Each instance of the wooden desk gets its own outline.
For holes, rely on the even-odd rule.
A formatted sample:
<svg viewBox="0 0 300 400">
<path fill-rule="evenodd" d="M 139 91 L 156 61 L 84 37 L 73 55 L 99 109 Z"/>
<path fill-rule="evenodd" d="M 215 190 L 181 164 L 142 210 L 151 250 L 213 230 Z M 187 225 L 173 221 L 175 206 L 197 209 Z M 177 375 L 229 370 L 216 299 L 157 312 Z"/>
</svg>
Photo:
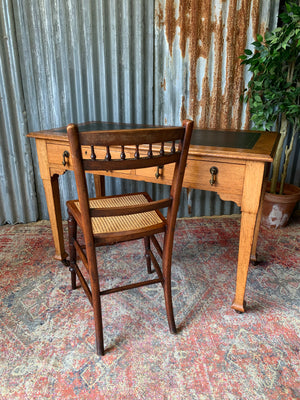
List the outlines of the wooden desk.
<svg viewBox="0 0 300 400">
<path fill-rule="evenodd" d="M 265 189 L 264 180 L 278 141 L 278 133 L 228 130 L 199 130 L 195 129 L 192 138 L 183 185 L 185 187 L 213 191 L 217 192 L 222 199 L 234 201 L 241 209 L 241 223 L 237 269 L 236 292 L 232 306 L 236 311 L 245 312 L 244 298 L 249 262 L 256 259 L 256 246 L 261 214 L 261 199 Z M 55 248 L 55 258 L 66 261 L 67 255 L 64 248 L 58 177 L 67 170 L 72 170 L 72 161 L 68 155 L 70 150 L 65 126 L 61 128 L 29 133 L 28 137 L 35 138 L 41 176 L 44 186 Z M 146 170 L 126 171 L 110 173 L 106 172 L 101 176 L 94 176 L 97 196 L 105 194 L 104 175 L 164 184 L 170 184 L 168 165 L 160 172 L 160 176 L 156 178 L 156 171 L 150 168 Z M 98 122 L 80 123 L 80 130 L 99 130 L 134 129 L 138 125 L 132 125 Z M 215 183 L 212 180 L 211 167 L 216 167 Z"/>
</svg>

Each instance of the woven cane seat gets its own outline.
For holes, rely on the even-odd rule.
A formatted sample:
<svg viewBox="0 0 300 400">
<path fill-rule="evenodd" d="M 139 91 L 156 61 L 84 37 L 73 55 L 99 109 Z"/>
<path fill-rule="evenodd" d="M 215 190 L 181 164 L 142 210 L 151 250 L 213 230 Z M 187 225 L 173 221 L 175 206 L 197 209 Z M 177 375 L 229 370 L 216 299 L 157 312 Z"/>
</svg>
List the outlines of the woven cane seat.
<svg viewBox="0 0 300 400">
<path fill-rule="evenodd" d="M 150 211 L 148 212 L 134 214 L 117 216 L 101 217 L 92 217 L 91 219 L 93 234 L 100 234 L 116 232 L 129 231 L 139 229 L 147 228 L 154 225 L 165 223 L 165 220 L 160 217 L 156 211 Z M 120 196 L 88 200 L 91 209 L 96 208 L 103 208 L 124 207 L 148 203 L 148 199 L 141 193 L 136 194 L 125 196 Z M 73 203 L 78 209 L 80 211 L 79 201 L 74 201 Z"/>
</svg>

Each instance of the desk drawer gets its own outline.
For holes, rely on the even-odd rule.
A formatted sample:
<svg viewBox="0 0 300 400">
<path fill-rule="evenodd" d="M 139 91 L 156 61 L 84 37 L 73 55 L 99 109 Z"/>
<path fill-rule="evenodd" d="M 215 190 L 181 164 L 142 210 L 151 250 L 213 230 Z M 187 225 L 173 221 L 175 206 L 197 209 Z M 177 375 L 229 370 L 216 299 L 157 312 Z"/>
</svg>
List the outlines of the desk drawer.
<svg viewBox="0 0 300 400">
<path fill-rule="evenodd" d="M 242 195 L 245 169 L 245 164 L 238 164 L 222 162 L 198 160 L 188 160 L 184 180 L 184 186 L 203 190 L 216 191 L 221 195 L 221 193 L 228 193 L 240 196 Z M 212 176 L 210 171 L 212 167 L 217 168 L 217 173 L 215 176 L 215 182 L 212 186 L 210 182 Z"/>
<path fill-rule="evenodd" d="M 172 181 L 174 165 L 165 165 L 161 168 L 154 167 L 142 169 L 137 169 L 135 172 L 137 177 L 141 178 L 140 179 L 144 178 L 145 181 L 151 181 L 149 182 L 164 184 L 171 185 Z M 157 176 L 158 172 L 160 174 Z"/>
<path fill-rule="evenodd" d="M 66 150 L 70 156 L 70 148 L 68 144 L 62 144 L 48 143 L 47 146 L 48 161 L 50 165 L 58 165 L 66 169 L 72 169 L 72 166 L 71 157 L 64 157 L 64 153 Z M 66 164 L 63 167 L 63 162 L 65 160 Z"/>
<path fill-rule="evenodd" d="M 64 159 L 66 163 L 65 166 L 66 169 L 72 169 L 72 160 L 70 154 L 70 149 L 69 145 L 65 145 L 52 143 L 48 143 L 47 146 L 48 160 L 49 164 L 59 165 L 63 165 Z M 106 149 L 97 147 L 99 148 L 95 148 L 95 154 L 98 159 L 104 159 L 106 155 Z M 83 147 L 83 158 L 90 159 L 91 150 L 89 146 Z M 118 159 L 120 156 L 120 151 L 111 151 L 111 157 Z M 69 156 L 64 158 L 64 152 L 68 152 Z M 129 155 L 133 157 L 132 153 Z"/>
<path fill-rule="evenodd" d="M 197 189 L 213 191 L 220 193 L 228 193 L 236 195 L 242 195 L 245 166 L 246 165 L 221 162 L 196 160 L 188 160 L 184 178 L 183 186 Z M 165 184 L 171 184 L 174 166 L 170 165 L 165 165 L 162 170 L 157 171 L 157 169 L 158 168 L 149 168 L 136 171 L 136 175 L 142 178 L 144 176 L 145 180 Z M 216 167 L 218 171 L 216 175 L 216 179 L 213 185 L 210 184 L 211 177 L 211 173 L 210 171 L 211 167 Z M 157 172 L 160 174 L 158 178 L 155 177 Z"/>
</svg>

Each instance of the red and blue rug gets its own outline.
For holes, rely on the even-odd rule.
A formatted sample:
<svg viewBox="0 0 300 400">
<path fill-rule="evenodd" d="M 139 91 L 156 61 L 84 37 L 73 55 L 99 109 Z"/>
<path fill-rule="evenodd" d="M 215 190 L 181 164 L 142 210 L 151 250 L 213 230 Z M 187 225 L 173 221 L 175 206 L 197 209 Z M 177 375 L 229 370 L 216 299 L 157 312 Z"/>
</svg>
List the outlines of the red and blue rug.
<svg viewBox="0 0 300 400">
<path fill-rule="evenodd" d="M 184 219 L 178 221 L 173 256 L 173 297 L 178 335 L 170 335 L 168 328 L 161 285 L 155 285 L 102 297 L 106 355 L 100 359 L 95 353 L 93 313 L 82 289 L 71 291 L 69 269 L 53 259 L 54 252 L 49 221 L 42 221 L 31 224 L 0 227 L 0 399 L 10 400 L 17 399 L 142 399 L 149 400 L 198 399 L 202 400 L 245 399 L 300 399 L 299 369 L 300 241 L 300 219 L 294 218 L 288 226 L 280 230 L 261 229 L 257 251 L 264 261 L 256 266 L 250 265 L 246 292 L 247 312 L 239 315 L 230 308 L 234 295 L 240 219 L 235 217 Z M 138 278 L 147 278 L 142 242 L 133 242 L 99 250 L 100 273 L 104 275 L 101 288 Z"/>
</svg>

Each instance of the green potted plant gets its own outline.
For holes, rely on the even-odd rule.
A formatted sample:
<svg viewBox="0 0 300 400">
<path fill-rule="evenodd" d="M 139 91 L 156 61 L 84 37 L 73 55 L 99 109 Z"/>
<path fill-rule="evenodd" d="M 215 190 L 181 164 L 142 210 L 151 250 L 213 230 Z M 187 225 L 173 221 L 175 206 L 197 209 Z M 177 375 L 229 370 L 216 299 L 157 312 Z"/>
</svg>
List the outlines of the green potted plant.
<svg viewBox="0 0 300 400">
<path fill-rule="evenodd" d="M 240 56 L 242 63 L 248 66 L 253 75 L 243 96 L 244 100 L 249 103 L 251 119 L 255 128 L 261 130 L 276 130 L 280 132 L 280 138 L 273 162 L 272 178 L 264 199 L 263 216 L 262 222 L 266 225 L 276 227 L 285 225 L 297 202 L 300 198 L 300 189 L 293 185 L 289 185 L 285 183 L 290 155 L 299 133 L 300 117 L 300 0 L 286 0 L 285 5 L 285 10 L 279 17 L 283 24 L 271 32 L 266 32 L 265 37 L 258 35 L 256 40 L 253 44 L 254 50 L 245 49 L 244 54 Z M 288 211 L 284 211 L 283 206 L 290 194 L 292 202 Z M 270 199 L 276 198 L 277 205 L 269 205 Z M 269 211 L 271 215 L 266 215 Z"/>
</svg>

